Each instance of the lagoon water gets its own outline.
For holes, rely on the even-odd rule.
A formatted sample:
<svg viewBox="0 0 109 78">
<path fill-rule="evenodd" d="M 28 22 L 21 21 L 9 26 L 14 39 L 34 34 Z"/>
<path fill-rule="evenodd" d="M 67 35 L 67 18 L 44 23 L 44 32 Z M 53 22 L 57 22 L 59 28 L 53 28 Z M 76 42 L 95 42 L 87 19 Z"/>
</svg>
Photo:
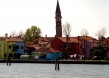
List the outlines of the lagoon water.
<svg viewBox="0 0 109 78">
<path fill-rule="evenodd" d="M 29 63 L 12 63 L 11 66 L 7 66 L 6 63 L 0 63 L 0 78 L 109 78 L 109 65 L 100 65 L 84 64 L 60 64 L 60 68 L 59 72 L 58 70 L 55 70 L 55 65 L 53 64 L 45 64 Z"/>
</svg>

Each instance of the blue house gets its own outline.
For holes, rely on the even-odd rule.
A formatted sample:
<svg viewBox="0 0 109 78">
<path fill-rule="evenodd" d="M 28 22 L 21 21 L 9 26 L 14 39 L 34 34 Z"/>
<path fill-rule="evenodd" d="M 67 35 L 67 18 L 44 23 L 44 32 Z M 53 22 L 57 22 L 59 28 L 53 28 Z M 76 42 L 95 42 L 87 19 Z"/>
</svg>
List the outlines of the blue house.
<svg viewBox="0 0 109 78">
<path fill-rule="evenodd" d="M 24 42 L 22 41 L 20 42 L 16 42 L 16 46 L 15 44 L 16 48 L 16 54 L 24 54 Z"/>
<path fill-rule="evenodd" d="M 58 52 L 52 53 L 54 52 L 50 52 L 46 54 L 46 59 L 49 60 L 56 60 L 58 57 L 62 57 L 62 52 Z"/>
</svg>

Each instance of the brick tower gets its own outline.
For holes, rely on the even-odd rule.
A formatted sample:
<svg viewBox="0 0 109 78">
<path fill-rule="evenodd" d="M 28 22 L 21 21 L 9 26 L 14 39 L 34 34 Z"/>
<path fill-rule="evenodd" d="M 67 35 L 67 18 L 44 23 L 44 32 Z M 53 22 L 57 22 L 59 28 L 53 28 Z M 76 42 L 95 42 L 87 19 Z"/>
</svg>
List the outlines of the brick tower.
<svg viewBox="0 0 109 78">
<path fill-rule="evenodd" d="M 56 36 L 58 37 L 62 37 L 62 31 L 61 18 L 62 18 L 61 13 L 59 2 L 58 0 L 57 1 L 56 12 L 55 13 L 56 25 Z"/>
</svg>

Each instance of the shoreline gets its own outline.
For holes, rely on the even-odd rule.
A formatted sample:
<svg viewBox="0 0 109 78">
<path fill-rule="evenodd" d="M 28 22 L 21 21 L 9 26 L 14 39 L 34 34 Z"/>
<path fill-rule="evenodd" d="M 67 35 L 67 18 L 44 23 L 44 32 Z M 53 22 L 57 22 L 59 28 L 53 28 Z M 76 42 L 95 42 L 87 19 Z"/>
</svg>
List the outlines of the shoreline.
<svg viewBox="0 0 109 78">
<path fill-rule="evenodd" d="M 59 60 L 59 63 L 62 64 L 109 64 L 109 60 Z M 23 60 L 17 59 L 13 59 L 12 58 L 11 63 L 36 63 L 49 64 L 55 64 L 55 60 Z M 0 60 L 0 63 L 7 63 L 7 60 Z"/>
</svg>

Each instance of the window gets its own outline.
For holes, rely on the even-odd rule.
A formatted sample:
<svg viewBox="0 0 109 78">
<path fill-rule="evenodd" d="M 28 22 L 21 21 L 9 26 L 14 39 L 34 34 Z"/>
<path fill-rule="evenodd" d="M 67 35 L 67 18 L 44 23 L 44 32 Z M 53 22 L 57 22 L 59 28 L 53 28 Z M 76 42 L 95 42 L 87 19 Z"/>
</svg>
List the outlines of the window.
<svg viewBox="0 0 109 78">
<path fill-rule="evenodd" d="M 21 45 L 21 49 L 24 49 L 23 45 L 22 47 Z"/>
<path fill-rule="evenodd" d="M 19 46 L 17 44 L 16 49 L 19 49 Z"/>
<path fill-rule="evenodd" d="M 65 48 L 68 46 L 65 44 L 64 47 Z"/>
<path fill-rule="evenodd" d="M 62 48 L 62 44 L 60 44 L 60 48 Z"/>
<path fill-rule="evenodd" d="M 11 47 L 13 46 L 9 45 L 9 49 L 11 49 Z"/>
<path fill-rule="evenodd" d="M 74 47 L 73 52 L 76 52 L 76 49 Z"/>
</svg>

